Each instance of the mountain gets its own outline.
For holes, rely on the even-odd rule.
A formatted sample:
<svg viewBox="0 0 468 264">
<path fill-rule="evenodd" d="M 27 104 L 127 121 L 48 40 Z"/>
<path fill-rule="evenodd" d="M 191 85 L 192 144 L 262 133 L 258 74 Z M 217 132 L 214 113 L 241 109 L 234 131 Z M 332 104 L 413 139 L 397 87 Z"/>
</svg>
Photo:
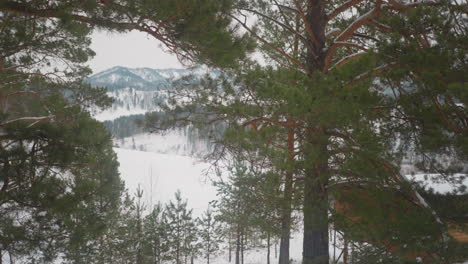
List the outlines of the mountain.
<svg viewBox="0 0 468 264">
<path fill-rule="evenodd" d="M 163 135 L 151 134 L 137 125 L 138 121 L 143 120 L 145 113 L 159 110 L 157 103 L 164 102 L 167 98 L 167 92 L 173 89 L 172 82 L 182 77 L 192 75 L 195 79 L 207 74 L 215 76 L 220 73 L 216 71 L 210 71 L 202 68 L 188 69 L 162 69 L 140 68 L 129 68 L 118 66 L 95 74 L 87 78 L 87 82 L 94 86 L 108 87 L 108 95 L 116 100 L 110 108 L 100 112 L 94 111 L 94 118 L 103 122 L 114 137 L 114 145 L 125 149 L 139 150 L 156 153 L 188 155 L 193 155 L 209 151 L 209 142 L 207 138 L 203 138 L 203 134 L 191 127 L 170 131 Z"/>
<path fill-rule="evenodd" d="M 218 71 L 207 70 L 203 68 L 185 69 L 162 69 L 140 68 L 129 68 L 117 66 L 107 70 L 97 73 L 87 78 L 86 81 L 94 86 L 105 87 L 108 89 L 108 95 L 116 100 L 110 109 L 94 114 L 95 119 L 101 121 L 112 120 L 124 116 L 143 114 L 149 111 L 158 111 L 157 103 L 166 100 L 167 96 L 167 91 L 172 89 L 172 82 L 182 77 L 191 75 L 197 78 L 207 74 L 214 76 L 220 75 Z"/>
<path fill-rule="evenodd" d="M 170 88 L 170 81 L 188 75 L 194 72 L 187 69 L 162 69 L 140 68 L 128 68 L 120 66 L 116 66 L 107 70 L 100 72 L 89 77 L 86 81 L 95 86 L 102 86 L 106 87 L 111 91 L 129 88 L 137 90 L 148 91 L 160 90 Z"/>
</svg>

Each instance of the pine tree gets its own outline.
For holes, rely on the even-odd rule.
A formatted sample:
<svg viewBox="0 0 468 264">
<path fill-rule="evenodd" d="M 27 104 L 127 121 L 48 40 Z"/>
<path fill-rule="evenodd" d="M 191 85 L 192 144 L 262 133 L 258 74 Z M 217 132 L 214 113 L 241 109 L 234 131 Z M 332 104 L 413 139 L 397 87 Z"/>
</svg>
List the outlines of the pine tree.
<svg viewBox="0 0 468 264">
<path fill-rule="evenodd" d="M 1 1 L 0 58 L 0 202 L 3 206 L 0 211 L 2 222 L 0 247 L 16 259 L 22 257 L 51 262 L 61 252 L 77 263 L 95 254 L 96 248 L 102 243 L 95 240 L 112 220 L 122 188 L 117 171 L 117 162 L 110 145 L 110 138 L 99 123 L 91 119 L 87 109 L 92 105 L 99 108 L 110 106 L 111 100 L 105 94 L 105 89 L 92 87 L 83 83 L 83 78 L 91 73 L 84 63 L 95 54 L 89 49 L 91 29 L 98 28 L 114 31 L 140 30 L 162 41 L 170 50 L 186 62 L 203 61 L 225 65 L 235 64 L 234 59 L 243 54 L 250 44 L 241 36 L 230 34 L 229 19 L 219 10 L 226 10 L 232 7 L 228 1 L 205 1 L 202 6 L 198 1 L 183 1 L 182 5 L 173 1 L 160 1 L 153 3 L 146 1 L 18 1 Z M 31 215 L 28 219 L 22 217 L 21 227 L 17 227 L 18 215 Z M 226 45 L 238 52 L 224 53 Z M 79 226 L 80 221 L 87 224 Z"/>
<path fill-rule="evenodd" d="M 143 254 L 145 258 L 145 263 L 149 263 L 160 264 L 167 259 L 168 245 L 167 246 L 168 236 L 167 238 L 168 228 L 165 221 L 164 217 L 164 210 L 162 205 L 158 203 L 149 214 L 145 217 L 144 222 L 144 227 Z"/>
<path fill-rule="evenodd" d="M 216 254 L 219 250 L 220 244 L 223 240 L 221 238 L 222 229 L 220 223 L 216 222 L 216 218 L 210 208 L 208 208 L 201 217 L 198 221 L 198 225 L 200 230 L 199 235 L 201 239 L 202 256 L 207 260 L 207 264 L 210 264 L 210 257 L 216 256 Z"/>
<path fill-rule="evenodd" d="M 238 120 L 229 124 L 235 129 L 231 135 L 246 150 L 259 148 L 244 143 L 255 134 L 243 132 L 251 128 L 260 138 L 264 137 L 274 142 L 275 136 L 285 122 L 291 123 L 297 146 L 295 168 L 303 173 L 301 184 L 304 219 L 304 240 L 303 251 L 304 263 L 328 263 L 328 223 L 339 218 L 329 218 L 329 192 L 337 197 L 341 195 L 342 190 L 336 180 L 352 185 L 356 182 L 364 182 L 381 204 L 396 202 L 402 211 L 405 205 L 394 196 L 377 194 L 386 188 L 401 189 L 400 196 L 413 201 L 423 210 L 418 217 L 429 223 L 426 231 L 417 228 L 401 230 L 385 238 L 369 232 L 367 238 L 377 244 L 384 243 L 388 238 L 400 236 L 401 240 L 395 243 L 406 244 L 411 243 L 414 249 L 424 247 L 429 251 L 433 251 L 430 241 L 424 241 L 425 246 L 415 245 L 410 238 L 402 235 L 411 231 L 414 237 L 424 237 L 433 232 L 440 238 L 443 227 L 438 224 L 430 209 L 418 199 L 414 189 L 399 173 L 398 162 L 401 154 L 392 153 L 395 138 L 403 131 L 395 132 L 405 124 L 414 125 L 412 116 L 405 116 L 404 111 L 401 119 L 392 119 L 394 113 L 403 109 L 386 96 L 388 91 L 379 76 L 391 79 L 398 76 L 394 91 L 401 92 L 401 86 L 410 78 L 420 82 L 423 78 L 412 78 L 414 67 L 408 67 L 403 71 L 399 64 L 411 65 L 412 50 L 420 51 L 423 58 L 432 53 L 431 41 L 434 33 L 428 28 L 436 13 L 452 17 L 450 22 L 437 21 L 439 25 L 445 25 L 446 39 L 464 39 L 463 26 L 458 23 L 462 14 L 458 5 L 451 2 L 435 3 L 424 1 L 413 3 L 393 1 L 273 1 L 237 2 L 238 13 L 231 14 L 234 22 L 248 30 L 261 46 L 261 50 L 273 67 L 252 67 L 248 64 L 237 75 L 233 86 L 225 80 L 217 81 L 208 79 L 199 83 L 200 93 L 183 93 L 185 101 L 177 100 L 171 109 L 176 109 L 175 119 L 181 121 L 189 119 L 196 124 L 219 119 Z M 422 102 L 436 102 L 428 105 L 441 116 L 442 123 L 460 136 L 464 135 L 462 121 L 466 111 L 459 106 L 455 107 L 457 99 L 441 108 L 440 96 L 438 100 L 420 98 Z M 460 66 L 452 76 L 458 93 L 465 63 L 461 54 L 466 50 L 456 44 L 449 44 L 454 47 L 452 56 L 459 59 L 442 66 L 445 71 L 452 65 Z M 408 97 L 396 96 L 405 107 L 412 107 L 427 127 L 431 128 L 430 116 L 415 110 L 419 104 L 411 104 L 412 93 Z M 382 216 L 385 212 L 369 205 L 367 215 Z M 409 43 L 400 54 L 393 52 L 392 46 L 401 43 Z M 428 133 L 435 131 L 430 129 L 425 133 L 430 139 L 445 138 L 442 133 Z M 256 28 L 244 20 L 246 13 L 256 18 Z M 411 226 L 416 223 L 407 214 L 399 219 Z M 425 13 L 422 17 L 430 23 L 421 23 L 418 19 L 420 12 Z M 434 78 L 434 71 L 428 71 L 426 82 Z M 354 196 L 359 196 L 359 186 L 355 186 Z M 403 24 L 417 30 L 408 32 Z M 429 91 L 436 91 L 437 87 L 432 86 Z M 422 62 L 416 66 L 423 69 Z M 443 141 L 442 146 L 447 146 L 447 141 Z M 395 225 L 388 220 L 387 225 Z M 425 61 L 417 58 L 415 62 Z M 378 227 L 382 232 L 385 227 Z"/>
<path fill-rule="evenodd" d="M 170 259 L 178 264 L 186 263 L 188 257 L 191 257 L 194 252 L 195 247 L 194 246 L 196 239 L 195 235 L 196 233 L 194 229 L 195 228 L 192 217 L 192 210 L 187 209 L 187 201 L 183 201 L 179 190 L 175 194 L 175 202 L 171 201 L 166 205 L 165 212 L 165 218 L 168 230 L 168 244 Z"/>
</svg>

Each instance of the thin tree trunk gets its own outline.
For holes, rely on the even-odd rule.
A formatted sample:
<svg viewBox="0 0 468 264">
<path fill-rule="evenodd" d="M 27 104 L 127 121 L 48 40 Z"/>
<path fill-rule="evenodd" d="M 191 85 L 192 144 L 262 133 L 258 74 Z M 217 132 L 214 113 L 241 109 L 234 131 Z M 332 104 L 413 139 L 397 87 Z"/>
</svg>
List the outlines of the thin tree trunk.
<svg viewBox="0 0 468 264">
<path fill-rule="evenodd" d="M 229 246 L 228 244 L 229 252 L 229 263 L 231 262 L 232 258 L 232 242 L 231 240 L 232 234 L 230 231 L 228 240 Z"/>
<path fill-rule="evenodd" d="M 294 131 L 291 129 L 289 129 L 288 134 L 288 167 L 287 171 L 285 175 L 284 202 L 283 207 L 283 215 L 281 223 L 280 253 L 279 254 L 279 264 L 288 264 L 289 262 L 290 235 L 291 223 L 292 192 L 293 186 L 293 170 L 292 165 L 294 161 Z"/>
<path fill-rule="evenodd" d="M 270 234 L 268 231 L 267 236 L 267 264 L 270 264 Z"/>
<path fill-rule="evenodd" d="M 343 264 L 348 264 L 348 242 L 346 238 L 344 238 L 344 242 L 343 255 Z"/>
<path fill-rule="evenodd" d="M 245 237 L 244 234 L 244 230 L 242 230 L 241 233 L 241 249 L 240 247 L 241 253 L 241 264 L 244 264 L 244 241 Z"/>
<path fill-rule="evenodd" d="M 278 243 L 277 242 L 279 241 L 275 240 L 274 251 L 275 249 L 275 258 L 278 258 L 278 248 L 277 250 Z"/>
<path fill-rule="evenodd" d="M 239 223 L 237 227 L 236 238 L 236 249 L 235 264 L 240 264 L 240 251 L 241 243 L 240 230 Z"/>
<path fill-rule="evenodd" d="M 336 230 L 334 227 L 333 232 L 333 263 L 336 263 Z"/>
</svg>

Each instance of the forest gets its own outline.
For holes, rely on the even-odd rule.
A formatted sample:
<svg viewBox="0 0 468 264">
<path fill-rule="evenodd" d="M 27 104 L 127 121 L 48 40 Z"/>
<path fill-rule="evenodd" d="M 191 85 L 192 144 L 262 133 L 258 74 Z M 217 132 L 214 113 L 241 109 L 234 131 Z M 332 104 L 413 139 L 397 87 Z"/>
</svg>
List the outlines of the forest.
<svg viewBox="0 0 468 264">
<path fill-rule="evenodd" d="M 468 197 L 466 179 L 468 155 L 468 36 L 468 4 L 465 0 L 62 0 L 0 0 L 0 263 L 176 263 L 211 263 L 220 254 L 229 254 L 228 262 L 248 264 L 243 252 L 255 248 L 266 248 L 265 263 L 290 264 L 291 234 L 297 230 L 302 232 L 302 264 L 420 263 L 453 264 L 468 261 Z M 109 108 L 114 100 L 108 95 L 106 87 L 93 86 L 85 81 L 92 73 L 87 63 L 96 54 L 90 47 L 93 29 L 122 34 L 138 30 L 158 40 L 165 49 L 187 66 L 203 65 L 220 73 L 203 77 L 185 76 L 170 83 L 167 98 L 156 102 L 158 111 L 105 124 L 94 119 L 91 111 Z M 202 215 L 196 217 L 179 191 L 169 203 L 145 204 L 142 190 L 129 194 L 119 174 L 119 165 L 109 129 L 129 126 L 134 119 L 139 125 L 120 133 L 122 137 L 142 132 L 161 133 L 176 129 L 189 129 L 192 140 L 209 140 L 210 151 L 202 158 L 213 167 L 212 182 L 219 195 Z M 451 184 L 453 191 L 441 194 L 427 187 L 431 182 Z M 415 182 L 407 172 L 408 165 L 413 173 L 427 175 L 422 184 Z"/>
</svg>

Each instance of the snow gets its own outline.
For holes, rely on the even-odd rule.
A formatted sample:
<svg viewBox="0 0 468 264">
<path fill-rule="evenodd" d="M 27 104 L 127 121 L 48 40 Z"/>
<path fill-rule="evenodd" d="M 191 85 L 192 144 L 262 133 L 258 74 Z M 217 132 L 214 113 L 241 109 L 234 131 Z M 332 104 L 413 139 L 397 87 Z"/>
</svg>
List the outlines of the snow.
<svg viewBox="0 0 468 264">
<path fill-rule="evenodd" d="M 174 194 L 177 190 L 181 191 L 183 197 L 188 198 L 188 203 L 189 207 L 193 208 L 196 214 L 203 212 L 208 207 L 208 203 L 216 198 L 216 190 L 210 184 L 203 172 L 208 168 L 208 164 L 204 163 L 197 163 L 193 158 L 172 154 L 162 154 L 117 148 L 113 148 L 117 154 L 120 165 L 119 170 L 127 188 L 128 188 L 133 195 L 139 184 L 144 193 L 144 195 L 147 205 L 155 204 L 159 201 L 164 203 L 174 198 Z"/>
<path fill-rule="evenodd" d="M 190 143 L 186 135 L 183 130 L 172 130 L 163 135 L 159 134 L 144 133 L 120 139 L 114 139 L 114 145 L 124 149 L 133 149 L 163 154 L 176 154 L 186 156 L 200 156 L 208 153 L 208 148 L 205 142 L 198 141 Z"/>
<path fill-rule="evenodd" d="M 119 117 L 133 115 L 141 114 L 145 114 L 148 110 L 140 108 L 135 108 L 130 110 L 125 108 L 116 108 L 114 109 L 109 109 L 101 112 L 95 115 L 94 116 L 95 119 L 102 122 L 102 121 L 113 120 Z"/>
<path fill-rule="evenodd" d="M 159 202 L 165 203 L 174 198 L 174 193 L 178 190 L 182 192 L 182 197 L 188 199 L 188 206 L 194 209 L 194 215 L 198 216 L 208 207 L 208 203 L 216 198 L 216 190 L 210 184 L 208 178 L 204 172 L 208 168 L 209 164 L 197 162 L 194 158 L 172 154 L 163 154 L 118 148 L 113 148 L 117 155 L 120 166 L 119 170 L 127 188 L 133 195 L 139 186 L 144 191 L 143 198 L 147 208 Z M 245 258 L 245 264 L 261 264 L 266 262 L 266 249 L 260 248 L 246 251 Z M 291 258 L 295 260 L 297 264 L 301 258 L 302 250 L 302 232 L 295 232 L 291 240 L 290 251 Z M 226 252 L 213 260 L 212 264 L 223 264 L 228 263 L 228 256 Z M 274 248 L 272 248 L 271 259 L 274 263 L 278 261 L 274 257 Z"/>
<path fill-rule="evenodd" d="M 115 100 L 114 104 L 109 108 L 103 111 L 95 112 L 93 116 L 95 119 L 100 121 L 113 120 L 120 117 L 125 116 L 140 114 L 144 114 L 150 111 L 156 111 L 158 108 L 155 102 L 155 98 L 161 97 L 162 91 L 145 91 L 137 90 L 130 88 L 126 88 L 115 91 L 109 92 L 106 94 L 111 97 Z"/>
<path fill-rule="evenodd" d="M 433 189 L 435 193 L 446 194 L 451 193 L 464 194 L 468 194 L 468 176 L 464 174 L 453 174 L 454 178 L 464 178 L 460 182 L 455 184 L 445 181 L 438 179 L 442 175 L 438 174 L 416 174 L 412 175 L 406 175 L 406 178 L 419 184 L 427 189 Z M 460 187 L 464 187 L 463 186 L 467 188 L 462 188 L 460 191 Z"/>
</svg>

